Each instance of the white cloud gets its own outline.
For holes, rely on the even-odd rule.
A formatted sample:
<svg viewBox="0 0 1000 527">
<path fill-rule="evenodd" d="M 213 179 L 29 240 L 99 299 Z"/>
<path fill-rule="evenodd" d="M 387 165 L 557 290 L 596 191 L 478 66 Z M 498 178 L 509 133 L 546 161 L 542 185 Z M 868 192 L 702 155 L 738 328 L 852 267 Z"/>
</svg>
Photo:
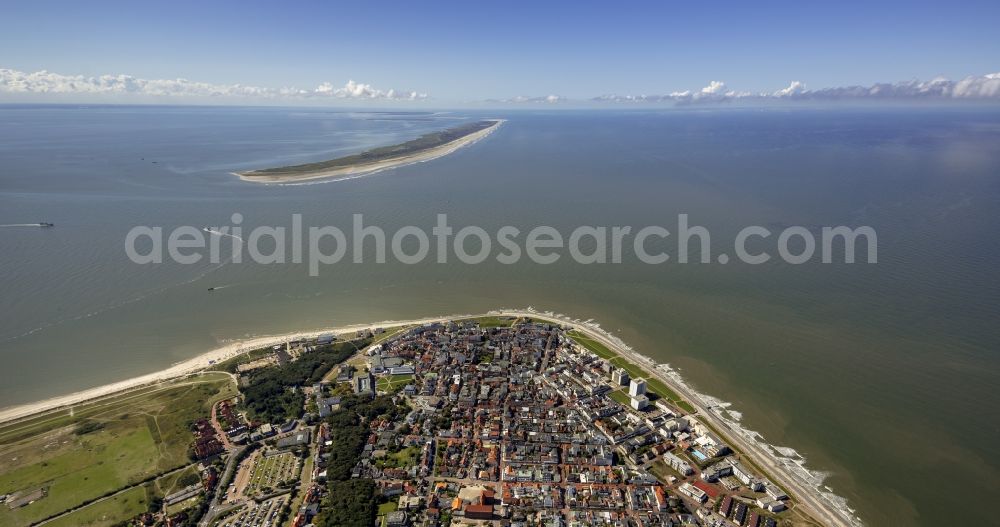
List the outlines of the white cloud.
<svg viewBox="0 0 1000 527">
<path fill-rule="evenodd" d="M 792 81 L 788 87 L 775 91 L 771 96 L 778 97 L 784 97 L 793 96 L 801 93 L 805 91 L 805 86 L 803 82 L 797 81 Z"/>
<path fill-rule="evenodd" d="M 787 88 L 771 95 L 776 98 L 813 99 L 899 98 L 904 99 L 981 99 L 1000 98 L 1000 74 L 994 73 L 981 76 L 971 76 L 959 81 L 954 81 L 941 77 L 926 81 L 905 81 L 894 83 L 880 83 L 869 86 L 850 86 L 808 90 L 800 83 L 796 82 Z"/>
<path fill-rule="evenodd" d="M 1000 73 L 994 73 L 979 77 L 968 77 L 956 83 L 952 89 L 953 96 L 960 97 L 976 97 L 991 98 L 1000 97 Z"/>
<path fill-rule="evenodd" d="M 76 94 L 139 95 L 159 97 L 229 97 L 287 99 L 302 98 L 327 98 L 381 100 L 418 100 L 427 98 L 426 94 L 414 92 L 401 92 L 393 89 L 381 90 L 369 85 L 350 80 L 341 88 L 325 82 L 314 89 L 282 88 L 269 88 L 236 84 L 213 84 L 182 79 L 143 79 L 125 75 L 103 75 L 94 77 L 66 75 L 45 71 L 29 73 L 8 69 L 0 69 L 0 93 L 23 94 Z"/>
<path fill-rule="evenodd" d="M 150 97 L 253 98 L 275 100 L 329 99 L 414 101 L 428 98 L 424 93 L 377 88 L 371 85 L 350 80 L 341 86 L 326 82 L 312 89 L 290 87 L 272 88 L 238 84 L 215 84 L 182 79 L 144 79 L 126 75 L 103 75 L 99 76 L 65 75 L 46 71 L 24 72 L 11 69 L 0 69 L 0 94 L 67 95 L 129 95 Z M 958 81 L 938 77 L 928 81 L 915 80 L 866 86 L 848 86 L 814 89 L 808 89 L 804 83 L 795 80 L 786 87 L 772 92 L 756 93 L 733 91 L 723 81 L 713 80 L 705 87 L 695 90 L 686 90 L 657 95 L 602 95 L 591 100 L 599 102 L 669 102 L 677 104 L 716 103 L 737 100 L 759 101 L 778 100 L 926 99 L 933 100 L 965 99 L 1000 100 L 1000 72 L 979 76 L 970 76 Z M 487 102 L 553 104 L 568 102 L 568 98 L 558 95 L 522 96 Z"/>
<path fill-rule="evenodd" d="M 928 81 L 906 81 L 894 83 L 882 83 L 869 86 L 847 86 L 809 90 L 803 82 L 793 81 L 785 88 L 769 93 L 736 92 L 728 89 L 722 81 L 713 81 L 698 91 L 686 90 L 673 92 L 667 95 L 603 95 L 592 100 L 602 102 L 673 102 L 679 104 L 722 102 L 737 100 L 842 100 L 865 99 L 929 99 L 940 100 L 963 99 L 1000 99 L 1000 72 L 979 76 L 973 76 L 957 81 L 939 77 Z"/>
<path fill-rule="evenodd" d="M 596 101 L 619 102 L 673 102 L 683 104 L 697 102 L 719 102 L 735 98 L 740 98 L 750 96 L 749 92 L 738 92 L 728 89 L 724 82 L 713 80 L 706 86 L 696 91 L 688 90 L 676 91 L 666 95 L 605 95 L 592 99 Z"/>
<path fill-rule="evenodd" d="M 712 80 L 709 85 L 701 89 L 700 93 L 706 96 L 712 96 L 719 95 L 725 93 L 725 83 L 720 81 L 716 81 Z"/>
<path fill-rule="evenodd" d="M 428 95 L 415 92 L 398 92 L 393 89 L 383 91 L 375 88 L 368 84 L 358 83 L 353 80 L 349 80 L 343 88 L 337 88 L 329 83 L 324 83 L 314 90 L 314 95 L 329 96 L 340 98 L 373 99 L 415 100 L 424 99 Z"/>
<path fill-rule="evenodd" d="M 515 103 L 519 104 L 524 103 L 543 103 L 554 104 L 567 101 L 567 97 L 551 94 L 546 96 L 527 96 L 521 95 L 505 99 L 491 99 L 486 102 L 511 103 Z"/>
</svg>

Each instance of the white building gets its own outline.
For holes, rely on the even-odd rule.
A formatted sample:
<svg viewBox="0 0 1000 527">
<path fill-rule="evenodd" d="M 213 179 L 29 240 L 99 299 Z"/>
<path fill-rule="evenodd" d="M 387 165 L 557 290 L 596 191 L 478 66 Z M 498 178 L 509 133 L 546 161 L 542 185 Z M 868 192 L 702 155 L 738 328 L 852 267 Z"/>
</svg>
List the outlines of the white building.
<svg viewBox="0 0 1000 527">
<path fill-rule="evenodd" d="M 731 462 L 733 475 L 743 483 L 746 484 L 750 484 L 751 480 L 755 479 L 754 474 L 748 470 L 740 463 L 736 461 Z"/>
<path fill-rule="evenodd" d="M 643 379 L 631 379 L 629 387 L 629 395 L 634 398 L 638 396 L 646 394 L 646 381 Z"/>
<path fill-rule="evenodd" d="M 663 412 L 666 417 L 674 417 L 675 415 L 673 410 L 670 406 L 664 399 L 659 399 L 654 405 Z"/>
<path fill-rule="evenodd" d="M 663 428 L 669 432 L 685 431 L 688 430 L 688 421 L 684 418 L 675 418 L 667 420 L 663 424 Z"/>
<path fill-rule="evenodd" d="M 668 452 L 663 455 L 663 459 L 666 464 L 678 472 L 682 475 L 687 476 L 693 473 L 694 471 L 688 462 L 677 456 L 669 452 Z"/>
<path fill-rule="evenodd" d="M 787 495 L 781 488 L 769 482 L 765 484 L 765 491 L 769 497 L 775 500 L 784 500 L 789 499 Z"/>
<path fill-rule="evenodd" d="M 641 411 L 646 409 L 649 405 L 649 399 L 644 395 L 638 395 L 630 399 L 630 404 L 633 409 Z"/>
<path fill-rule="evenodd" d="M 678 489 L 678 491 L 696 500 L 701 503 L 704 503 L 707 499 L 707 494 L 703 491 L 687 482 L 684 482 Z"/>
</svg>

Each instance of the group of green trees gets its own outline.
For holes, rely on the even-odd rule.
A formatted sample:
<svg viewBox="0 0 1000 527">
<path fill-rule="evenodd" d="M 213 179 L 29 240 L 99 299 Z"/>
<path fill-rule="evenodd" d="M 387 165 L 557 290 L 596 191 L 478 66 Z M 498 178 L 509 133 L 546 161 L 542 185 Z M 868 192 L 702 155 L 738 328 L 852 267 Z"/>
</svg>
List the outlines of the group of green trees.
<svg viewBox="0 0 1000 527">
<path fill-rule="evenodd" d="M 329 495 L 324 499 L 322 511 L 314 520 L 314 524 L 318 527 L 368 527 L 373 524 L 376 514 L 377 506 L 375 497 L 376 493 L 376 487 L 375 482 L 369 479 L 340 481 L 330 480 L 328 484 Z"/>
<path fill-rule="evenodd" d="M 105 427 L 103 422 L 87 419 L 78 424 L 74 430 L 74 434 L 80 436 L 101 430 Z"/>
<path fill-rule="evenodd" d="M 325 451 L 330 454 L 326 465 L 328 492 L 314 525 L 321 527 L 369 527 L 375 519 L 377 507 L 377 488 L 374 481 L 366 479 L 351 479 L 351 472 L 357 462 L 369 433 L 369 425 L 372 420 L 383 417 L 393 421 L 401 419 L 409 409 L 404 405 L 397 405 L 390 396 L 384 395 L 373 398 L 361 397 L 351 394 L 343 397 L 340 408 L 327 419 L 331 444 Z M 282 422 L 298 416 L 303 408 L 304 396 L 301 390 L 290 388 L 306 386 L 317 382 L 334 367 L 371 343 L 370 339 L 334 343 L 305 354 L 294 361 L 284 365 L 261 369 L 251 375 L 249 384 L 242 390 L 245 406 L 254 418 L 267 422 Z"/>
<path fill-rule="evenodd" d="M 304 404 L 304 397 L 301 391 L 295 388 L 318 382 L 334 366 L 344 361 L 358 350 L 368 345 L 372 339 L 340 342 L 322 346 L 311 352 L 304 354 L 296 360 L 283 365 L 258 370 L 251 375 L 249 385 L 242 390 L 245 398 L 245 404 L 251 415 L 260 421 L 274 423 L 283 422 L 300 415 Z"/>
<path fill-rule="evenodd" d="M 392 421 L 400 419 L 408 410 L 406 406 L 397 405 L 390 396 L 382 395 L 373 399 L 361 398 L 352 395 L 342 400 L 341 408 L 328 418 L 331 446 L 325 451 L 330 454 L 326 468 L 328 493 L 321 508 L 321 512 L 313 521 L 319 527 L 368 527 L 374 521 L 377 509 L 376 486 L 372 479 L 351 479 L 351 473 L 363 448 L 369 433 L 368 423 L 373 419 L 384 417 Z"/>
</svg>

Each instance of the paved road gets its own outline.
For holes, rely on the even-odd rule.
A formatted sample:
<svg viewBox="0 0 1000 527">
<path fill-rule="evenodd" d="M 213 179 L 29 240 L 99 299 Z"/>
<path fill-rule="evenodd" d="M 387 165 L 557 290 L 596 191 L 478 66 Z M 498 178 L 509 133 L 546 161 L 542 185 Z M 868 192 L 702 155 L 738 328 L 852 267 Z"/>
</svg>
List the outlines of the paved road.
<svg viewBox="0 0 1000 527">
<path fill-rule="evenodd" d="M 210 422 L 214 429 L 217 435 L 221 440 L 226 451 L 230 451 L 232 449 L 233 445 L 218 419 L 217 411 L 218 405 L 225 401 L 218 401 L 212 405 L 210 417 Z"/>
<path fill-rule="evenodd" d="M 221 504 L 221 500 L 227 493 L 229 482 L 233 479 L 233 474 L 238 465 L 237 460 L 248 447 L 242 446 L 238 446 L 229 452 L 229 456 L 225 468 L 216 488 L 216 492 L 208 509 L 205 514 L 199 522 L 199 527 L 204 527 L 209 525 L 217 518 L 235 507 Z"/>
</svg>

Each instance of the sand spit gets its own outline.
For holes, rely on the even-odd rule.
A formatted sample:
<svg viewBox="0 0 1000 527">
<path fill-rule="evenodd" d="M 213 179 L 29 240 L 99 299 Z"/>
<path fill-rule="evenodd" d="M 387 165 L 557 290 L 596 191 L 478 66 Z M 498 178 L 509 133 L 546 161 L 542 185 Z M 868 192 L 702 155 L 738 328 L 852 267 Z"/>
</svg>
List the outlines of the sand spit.
<svg viewBox="0 0 1000 527">
<path fill-rule="evenodd" d="M 433 160 L 450 154 L 462 148 L 470 145 L 490 135 L 506 120 L 503 119 L 492 119 L 493 125 L 438 146 L 412 154 L 389 158 L 373 162 L 363 163 L 342 167 L 298 173 L 271 173 L 255 171 L 236 172 L 232 173 L 245 181 L 269 184 L 280 184 L 295 183 L 320 179 L 334 181 L 341 179 L 350 179 L 389 169 Z"/>
</svg>

